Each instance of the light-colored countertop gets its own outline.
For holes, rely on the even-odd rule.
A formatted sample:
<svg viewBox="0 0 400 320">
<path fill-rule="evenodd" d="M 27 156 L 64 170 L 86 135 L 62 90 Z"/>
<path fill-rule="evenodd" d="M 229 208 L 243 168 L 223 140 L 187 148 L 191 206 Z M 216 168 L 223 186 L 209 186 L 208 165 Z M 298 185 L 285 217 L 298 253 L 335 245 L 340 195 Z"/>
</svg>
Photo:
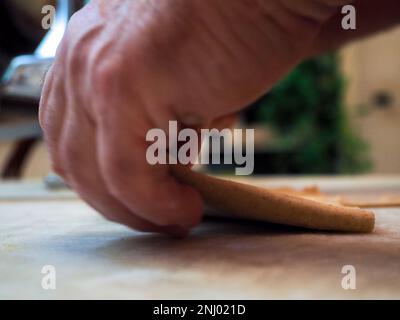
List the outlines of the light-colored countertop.
<svg viewBox="0 0 400 320">
<path fill-rule="evenodd" d="M 194 230 L 188 238 L 181 240 L 171 239 L 165 236 L 142 234 L 104 220 L 96 213 L 76 198 L 72 192 L 48 192 L 39 182 L 0 183 L 0 298 L 128 298 L 141 299 L 156 298 L 167 299 L 218 298 L 222 299 L 279 298 L 400 298 L 400 208 L 376 209 L 376 228 L 374 233 L 361 235 L 317 232 L 256 222 L 217 220 L 208 220 Z M 400 192 L 400 177 L 337 177 L 258 178 L 245 180 L 254 184 L 273 187 L 284 186 L 301 187 L 316 183 L 323 191 L 333 193 L 338 192 L 372 194 L 387 192 Z M 43 275 L 40 270 L 46 265 L 53 265 L 56 270 L 56 290 L 44 290 L 41 285 Z M 353 265 L 356 271 L 356 290 L 344 290 L 341 285 L 344 276 L 341 272 L 344 265 Z"/>
</svg>

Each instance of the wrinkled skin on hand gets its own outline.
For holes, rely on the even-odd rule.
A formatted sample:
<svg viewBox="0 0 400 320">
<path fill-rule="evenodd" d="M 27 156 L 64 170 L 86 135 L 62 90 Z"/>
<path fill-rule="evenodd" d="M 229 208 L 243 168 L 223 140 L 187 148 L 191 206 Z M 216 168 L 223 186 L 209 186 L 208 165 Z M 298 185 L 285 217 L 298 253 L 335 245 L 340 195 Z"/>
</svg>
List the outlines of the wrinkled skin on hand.
<svg viewBox="0 0 400 320">
<path fill-rule="evenodd" d="M 168 132 L 168 121 L 177 120 L 181 127 L 206 128 L 213 126 L 221 119 L 238 111 L 259 97 L 305 56 L 320 26 L 335 10 L 338 0 L 306 0 L 302 1 L 282 0 L 211 0 L 103 0 L 93 0 L 88 5 L 72 17 L 66 34 L 58 50 L 55 62 L 46 77 L 40 105 L 40 122 L 43 129 L 54 169 L 78 192 L 81 198 L 109 219 L 138 230 L 182 235 L 201 221 L 203 204 L 199 194 L 191 188 L 181 184 L 171 176 L 167 165 L 150 166 L 146 160 L 146 133 L 153 128 L 160 128 Z"/>
</svg>

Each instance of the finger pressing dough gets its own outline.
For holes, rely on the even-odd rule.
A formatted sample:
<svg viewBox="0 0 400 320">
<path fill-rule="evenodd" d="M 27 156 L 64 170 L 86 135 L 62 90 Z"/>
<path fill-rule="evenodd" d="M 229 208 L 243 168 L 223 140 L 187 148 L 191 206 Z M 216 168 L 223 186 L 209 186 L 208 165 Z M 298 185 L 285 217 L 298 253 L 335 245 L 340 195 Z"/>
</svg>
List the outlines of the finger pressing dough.
<svg viewBox="0 0 400 320">
<path fill-rule="evenodd" d="M 180 181 L 193 187 L 201 194 L 206 204 L 225 216 L 265 221 L 275 223 L 321 230 L 353 232 L 365 233 L 373 231 L 375 219 L 373 212 L 354 208 L 332 205 L 301 198 L 280 192 L 275 192 L 254 186 L 236 182 L 224 180 L 202 174 L 181 166 L 172 166 L 173 173 Z"/>
</svg>

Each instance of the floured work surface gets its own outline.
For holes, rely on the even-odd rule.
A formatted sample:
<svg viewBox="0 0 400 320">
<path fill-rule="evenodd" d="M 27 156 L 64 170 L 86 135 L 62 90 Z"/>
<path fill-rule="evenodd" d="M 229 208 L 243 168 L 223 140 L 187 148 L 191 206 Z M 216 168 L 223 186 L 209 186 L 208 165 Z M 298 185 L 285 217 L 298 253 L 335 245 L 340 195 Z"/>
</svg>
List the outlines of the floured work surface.
<svg viewBox="0 0 400 320">
<path fill-rule="evenodd" d="M 345 234 L 313 231 L 254 222 L 219 220 L 209 220 L 194 230 L 191 236 L 184 240 L 176 240 L 160 235 L 144 235 L 106 221 L 80 201 L 66 199 L 58 201 L 0 201 L 0 298 L 122 298 L 145 299 L 155 298 L 166 299 L 217 298 L 223 299 L 296 298 L 400 298 L 400 208 L 372 210 L 376 215 L 376 226 L 373 234 Z M 46 264 L 56 267 L 56 290 L 43 290 L 41 286 L 42 276 L 41 270 Z M 353 265 L 356 271 L 356 290 L 343 290 L 341 269 L 346 265 Z"/>
</svg>

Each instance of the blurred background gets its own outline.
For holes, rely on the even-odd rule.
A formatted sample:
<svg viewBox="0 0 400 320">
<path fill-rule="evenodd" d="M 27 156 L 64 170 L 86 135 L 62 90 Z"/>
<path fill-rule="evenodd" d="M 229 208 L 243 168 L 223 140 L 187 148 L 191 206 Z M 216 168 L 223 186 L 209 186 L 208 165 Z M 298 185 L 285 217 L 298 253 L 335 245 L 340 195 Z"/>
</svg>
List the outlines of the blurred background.
<svg viewBox="0 0 400 320">
<path fill-rule="evenodd" d="M 242 113 L 238 126 L 256 128 L 255 174 L 311 174 L 400 173 L 400 27 L 348 45 L 337 52 L 332 52 L 302 63 L 270 91 Z M 0 102 L 0 167 L 2 179 L 27 178 L 42 178 L 50 172 L 50 166 L 36 118 L 38 100 L 14 93 L 10 96 L 2 94 Z M 43 5 L 50 4 L 55 5 L 55 1 L 43 0 L 1 0 L 0 5 L 0 72 L 4 74 L 15 56 L 33 54 L 46 34 L 41 25 Z M 209 169 L 219 172 L 233 172 L 230 167 L 216 166 Z M 31 81 L 29 72 L 19 76 L 18 81 Z M 81 5 L 78 1 L 70 1 L 76 9 Z M 3 77 L 3 94 L 5 83 L 10 80 Z"/>
</svg>

